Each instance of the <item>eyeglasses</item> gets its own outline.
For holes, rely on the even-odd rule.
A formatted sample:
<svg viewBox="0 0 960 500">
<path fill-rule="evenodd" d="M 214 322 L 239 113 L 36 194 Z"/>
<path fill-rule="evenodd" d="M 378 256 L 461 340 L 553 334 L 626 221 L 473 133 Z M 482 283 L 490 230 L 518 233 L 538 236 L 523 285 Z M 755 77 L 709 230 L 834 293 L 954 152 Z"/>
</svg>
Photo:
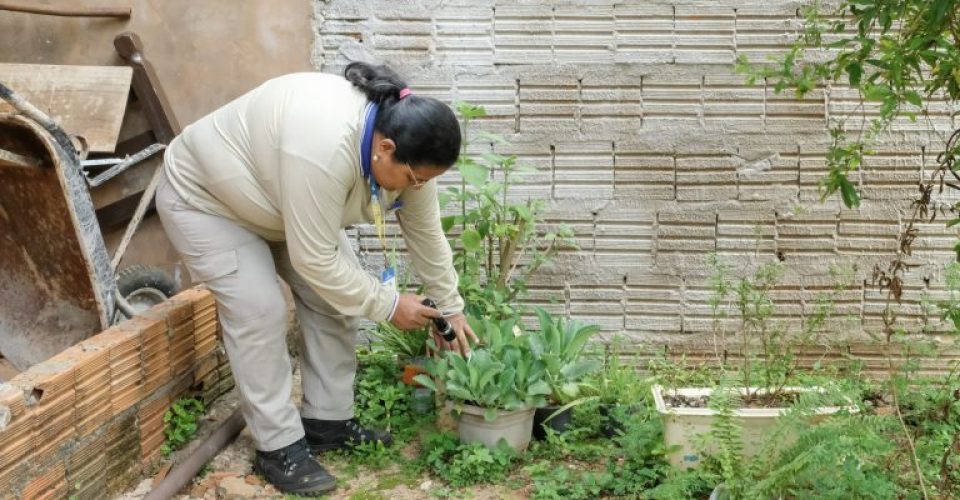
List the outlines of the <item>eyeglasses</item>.
<svg viewBox="0 0 960 500">
<path fill-rule="evenodd" d="M 414 189 L 414 190 L 418 190 L 422 188 L 426 182 L 418 178 L 415 174 L 411 166 L 405 163 L 404 165 L 408 170 L 409 175 L 413 182 L 413 183 L 410 187 Z"/>
</svg>

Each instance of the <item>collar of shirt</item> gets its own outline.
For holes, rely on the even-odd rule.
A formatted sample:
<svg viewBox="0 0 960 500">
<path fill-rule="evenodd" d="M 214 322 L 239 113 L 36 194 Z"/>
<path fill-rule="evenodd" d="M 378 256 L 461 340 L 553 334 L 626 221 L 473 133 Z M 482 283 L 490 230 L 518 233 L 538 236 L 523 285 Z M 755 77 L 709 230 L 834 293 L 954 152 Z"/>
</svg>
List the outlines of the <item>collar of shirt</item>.
<svg viewBox="0 0 960 500">
<path fill-rule="evenodd" d="M 368 182 L 370 187 L 372 197 L 379 197 L 379 187 L 372 173 L 372 166 L 371 162 L 374 130 L 374 125 L 379 108 L 377 104 L 371 102 L 367 104 L 364 113 L 364 118 L 360 136 L 360 145 L 361 173 Z"/>
</svg>

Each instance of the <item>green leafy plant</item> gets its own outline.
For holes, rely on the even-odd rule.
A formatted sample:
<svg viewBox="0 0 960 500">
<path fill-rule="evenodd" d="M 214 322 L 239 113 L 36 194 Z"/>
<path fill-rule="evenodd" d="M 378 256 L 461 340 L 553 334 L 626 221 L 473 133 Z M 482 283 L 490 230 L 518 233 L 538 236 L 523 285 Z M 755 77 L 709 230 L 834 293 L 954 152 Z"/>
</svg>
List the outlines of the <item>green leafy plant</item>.
<svg viewBox="0 0 960 500">
<path fill-rule="evenodd" d="M 460 276 L 459 288 L 470 314 L 495 319 L 514 317 L 518 312 L 513 301 L 525 295 L 527 279 L 542 266 L 550 262 L 561 249 L 574 247 L 571 239 L 572 231 L 563 225 L 556 232 L 542 229 L 544 201 L 530 199 L 520 202 L 511 200 L 509 191 L 516 177 L 531 172 L 531 168 L 518 164 L 516 156 L 505 156 L 490 152 L 477 157 L 468 154 L 471 123 L 486 114 L 484 107 L 459 102 L 455 107 L 462 120 L 463 150 L 456 164 L 462 179 L 460 187 L 451 187 L 439 197 L 442 210 L 452 202 L 459 203 L 460 213 L 442 218 L 443 228 L 447 233 L 458 227 L 459 237 L 454 247 L 454 260 Z M 477 138 L 493 144 L 502 145 L 508 143 L 500 135 L 480 133 Z"/>
<path fill-rule="evenodd" d="M 518 455 L 507 445 L 503 442 L 495 449 L 491 450 L 479 443 L 461 444 L 456 436 L 448 434 L 439 433 L 429 435 L 425 438 L 421 449 L 419 461 L 422 468 L 453 486 L 458 487 L 484 483 L 493 483 L 505 480 L 513 468 Z"/>
<path fill-rule="evenodd" d="M 832 291 L 818 294 L 813 312 L 805 318 L 801 331 L 792 332 L 782 323 L 773 319 L 776 306 L 771 296 L 772 290 L 777 286 L 784 271 L 783 263 L 777 261 L 759 264 L 751 276 L 732 279 L 728 268 L 714 253 L 707 257 L 707 264 L 714 270 L 709 282 L 712 290 L 709 302 L 714 320 L 714 346 L 719 366 L 724 366 L 724 360 L 719 353 L 725 350 L 731 336 L 738 345 L 741 358 L 737 371 L 745 401 L 750 402 L 762 394 L 775 398 L 780 397 L 788 383 L 795 382 L 798 371 L 797 347 L 816 345 L 829 348 L 831 338 L 825 337 L 827 320 L 832 316 L 835 297 L 845 289 L 852 276 L 851 272 L 835 268 L 830 271 L 836 282 Z M 732 334 L 724 326 L 724 320 L 731 317 L 736 318 L 737 328 Z"/>
<path fill-rule="evenodd" d="M 429 371 L 444 382 L 447 396 L 458 405 L 467 404 L 475 405 L 485 409 L 484 416 L 487 421 L 494 421 L 499 410 L 511 411 L 523 408 L 544 406 L 546 402 L 545 397 L 551 393 L 550 388 L 543 378 L 543 365 L 522 349 L 518 348 L 508 348 L 503 351 L 499 357 L 495 357 L 494 353 L 485 349 L 477 349 L 466 359 L 453 352 L 446 352 L 443 358 Z M 432 378 L 421 374 L 414 379 L 429 389 L 436 391 L 437 387 Z"/>
<path fill-rule="evenodd" d="M 423 328 L 407 331 L 402 330 L 388 322 L 381 322 L 370 333 L 373 337 L 377 338 L 386 350 L 396 355 L 403 362 L 407 362 L 427 356 L 427 341 L 429 337 L 429 328 Z"/>
<path fill-rule="evenodd" d="M 612 405 L 627 405 L 636 404 L 646 399 L 647 395 L 652 384 L 652 379 L 645 379 L 640 376 L 635 366 L 624 364 L 621 353 L 621 344 L 619 339 L 615 339 L 605 357 L 600 371 L 592 374 L 591 379 L 586 386 L 589 394 L 597 396 L 601 404 Z"/>
<path fill-rule="evenodd" d="M 534 489 L 532 498 L 543 500 L 589 500 L 602 497 L 606 487 L 613 479 L 608 473 L 602 471 L 598 472 L 578 472 L 574 466 L 566 464 L 558 464 L 547 461 L 541 461 L 525 468 L 532 478 Z"/>
<path fill-rule="evenodd" d="M 606 441 L 599 445 L 591 445 L 582 441 L 573 442 L 574 437 L 586 435 L 576 430 L 566 436 L 550 436 L 546 445 L 539 445 L 535 449 L 539 456 L 553 459 L 561 462 L 541 460 L 527 467 L 534 484 L 534 498 L 594 498 L 605 497 L 628 498 L 644 498 L 649 490 L 657 486 L 666 476 L 670 469 L 664 458 L 662 425 L 658 416 L 650 404 L 637 405 L 636 411 L 623 418 L 624 429 L 612 442 Z M 551 453 L 551 448 L 559 446 L 565 453 L 558 454 Z M 585 462 L 574 467 L 569 466 L 571 459 Z"/>
<path fill-rule="evenodd" d="M 162 454 L 167 457 L 174 451 L 180 448 L 194 437 L 197 430 L 197 422 L 205 412 L 203 402 L 194 398 L 181 398 L 172 404 L 163 417 L 165 441 L 161 447 Z"/>
<path fill-rule="evenodd" d="M 376 352 L 361 355 L 361 367 L 355 380 L 355 412 L 362 425 L 382 428 L 393 433 L 398 440 L 417 426 L 411 412 L 412 398 L 412 388 L 401 381 L 395 361 L 389 353 Z"/>
<path fill-rule="evenodd" d="M 585 325 L 573 320 L 555 319 L 547 312 L 541 308 L 536 308 L 540 326 L 540 331 L 526 335 L 534 356 L 544 364 L 545 379 L 551 390 L 550 401 L 556 404 L 567 404 L 581 396 L 586 376 L 600 368 L 600 362 L 595 359 L 581 359 L 581 355 L 589 339 L 599 331 L 599 327 L 595 325 Z"/>
</svg>

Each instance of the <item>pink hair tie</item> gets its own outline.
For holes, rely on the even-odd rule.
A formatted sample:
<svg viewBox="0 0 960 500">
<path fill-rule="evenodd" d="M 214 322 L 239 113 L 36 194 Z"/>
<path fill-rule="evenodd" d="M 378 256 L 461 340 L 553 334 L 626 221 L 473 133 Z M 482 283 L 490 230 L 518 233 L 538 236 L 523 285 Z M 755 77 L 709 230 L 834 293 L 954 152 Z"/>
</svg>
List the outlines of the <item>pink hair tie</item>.
<svg viewBox="0 0 960 500">
<path fill-rule="evenodd" d="M 412 92 L 409 88 L 405 87 L 399 91 L 399 100 L 401 100 L 412 94 Z"/>
</svg>

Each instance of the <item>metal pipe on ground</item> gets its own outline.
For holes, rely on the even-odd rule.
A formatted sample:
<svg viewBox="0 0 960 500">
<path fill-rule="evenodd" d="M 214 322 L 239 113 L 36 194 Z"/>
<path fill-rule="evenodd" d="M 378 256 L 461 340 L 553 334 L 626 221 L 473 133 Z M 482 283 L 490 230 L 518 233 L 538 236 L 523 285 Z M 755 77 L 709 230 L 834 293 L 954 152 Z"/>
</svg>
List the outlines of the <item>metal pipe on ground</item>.
<svg viewBox="0 0 960 500">
<path fill-rule="evenodd" d="M 239 409 L 222 423 L 220 427 L 199 446 L 181 463 L 172 469 L 168 475 L 152 490 L 146 496 L 143 500 L 166 500 L 173 497 L 189 482 L 196 476 L 202 467 L 226 446 L 235 439 L 245 426 L 245 422 Z"/>
</svg>

